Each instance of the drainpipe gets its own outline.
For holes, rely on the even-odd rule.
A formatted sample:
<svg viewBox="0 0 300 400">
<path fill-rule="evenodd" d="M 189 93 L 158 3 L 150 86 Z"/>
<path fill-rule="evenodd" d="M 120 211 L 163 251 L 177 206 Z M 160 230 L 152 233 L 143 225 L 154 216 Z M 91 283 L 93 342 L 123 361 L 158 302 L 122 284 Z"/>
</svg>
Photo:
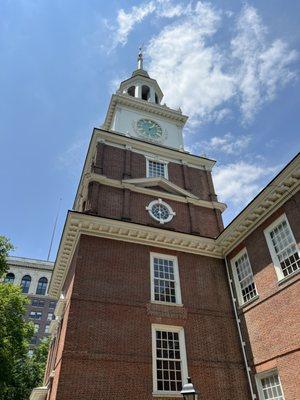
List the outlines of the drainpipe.
<svg viewBox="0 0 300 400">
<path fill-rule="evenodd" d="M 251 394 L 251 396 L 252 400 L 253 400 L 257 399 L 256 395 L 254 392 L 250 374 L 251 369 L 249 366 L 245 350 L 245 342 L 243 339 L 240 323 L 241 322 L 238 316 L 237 309 L 237 299 L 235 298 L 232 286 L 232 280 L 230 276 L 229 271 L 227 259 L 227 256 L 225 256 L 225 262 L 228 281 L 230 289 L 231 297 L 233 305 L 235 317 L 236 322 L 240 341 L 241 346 L 244 360 L 244 362 L 247 374 L 248 382 Z"/>
</svg>

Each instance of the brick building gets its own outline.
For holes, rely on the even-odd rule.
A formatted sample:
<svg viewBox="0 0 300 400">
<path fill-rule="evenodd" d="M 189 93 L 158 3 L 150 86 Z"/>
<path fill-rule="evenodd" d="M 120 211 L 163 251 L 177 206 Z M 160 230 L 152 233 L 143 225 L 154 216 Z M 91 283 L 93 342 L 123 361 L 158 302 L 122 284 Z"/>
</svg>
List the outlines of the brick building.
<svg viewBox="0 0 300 400">
<path fill-rule="evenodd" d="M 49 330 L 51 321 L 54 319 L 54 312 L 56 305 L 56 299 L 48 295 L 48 288 L 54 266 L 54 262 L 18 257 L 8 257 L 8 263 L 9 269 L 4 279 L 4 282 L 13 283 L 21 286 L 22 292 L 29 297 L 25 319 L 34 323 L 35 329 L 34 335 L 31 341 L 29 353 L 31 354 L 35 346 L 39 343 L 42 338 L 50 336 Z"/>
<path fill-rule="evenodd" d="M 295 170 L 290 174 L 291 186 L 283 180 L 278 195 L 258 197 L 253 203 L 257 209 L 248 215 L 247 209 L 224 231 L 221 215 L 226 206 L 219 202 L 214 191 L 211 172 L 215 162 L 207 158 L 192 155 L 183 149 L 182 129 L 187 119 L 179 110 L 173 110 L 160 103 L 163 95 L 156 81 L 150 78 L 144 69 L 140 54 L 137 69 L 129 79 L 121 83 L 119 90 L 112 97 L 103 127 L 94 130 L 72 211 L 68 213 L 50 286 L 50 295 L 60 298 L 56 310 L 56 320 L 51 323 L 52 341 L 45 378 L 44 387 L 34 389 L 30 400 L 159 399 L 175 399 L 179 397 L 182 384 L 191 376 L 201 399 L 220 400 L 244 400 L 256 397 L 255 375 L 272 356 L 266 355 L 256 356 L 255 339 L 251 337 L 251 313 L 245 312 L 263 299 L 252 295 L 246 308 L 244 303 L 237 307 L 228 265 L 247 236 L 259 228 L 260 212 L 270 214 L 299 184 L 299 158 L 294 160 Z M 261 312 L 258 307 L 257 316 L 252 317 L 259 321 Z"/>
</svg>

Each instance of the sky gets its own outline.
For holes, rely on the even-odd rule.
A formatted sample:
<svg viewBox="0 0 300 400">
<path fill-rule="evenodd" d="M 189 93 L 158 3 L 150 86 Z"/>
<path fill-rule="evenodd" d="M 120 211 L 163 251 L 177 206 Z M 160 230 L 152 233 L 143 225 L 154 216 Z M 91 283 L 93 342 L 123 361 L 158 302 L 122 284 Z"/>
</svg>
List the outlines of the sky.
<svg viewBox="0 0 300 400">
<path fill-rule="evenodd" d="M 214 1 L 154 0 L 147 1 L 51 0 L 0 0 L 0 168 L 1 190 L 0 233 L 10 238 L 16 248 L 12 255 L 32 258 L 47 259 L 53 227 L 57 213 L 60 208 L 50 259 L 54 261 L 67 212 L 72 206 L 93 127 L 100 127 L 104 120 L 110 98 L 121 80 L 128 78 L 136 67 L 138 48 L 142 45 L 144 50 L 145 66 L 151 76 L 157 80 L 165 96 L 163 100 L 169 107 L 180 108 L 190 118 L 184 130 L 185 149 L 194 154 L 207 156 L 218 161 L 213 172 L 216 191 L 220 200 L 229 206 L 223 215 L 226 226 L 245 206 L 293 157 L 299 150 L 299 136 L 300 84 L 299 79 L 300 51 L 300 32 L 299 28 L 300 2 L 293 0 Z"/>
</svg>

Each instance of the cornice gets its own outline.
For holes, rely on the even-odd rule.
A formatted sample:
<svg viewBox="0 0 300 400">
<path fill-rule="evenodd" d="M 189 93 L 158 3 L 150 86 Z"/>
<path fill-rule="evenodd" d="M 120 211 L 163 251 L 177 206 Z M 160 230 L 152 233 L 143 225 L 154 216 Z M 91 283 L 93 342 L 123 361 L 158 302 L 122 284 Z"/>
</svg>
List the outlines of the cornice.
<svg viewBox="0 0 300 400">
<path fill-rule="evenodd" d="M 78 241 L 82 234 L 127 242 L 179 251 L 201 255 L 216 258 L 222 258 L 222 253 L 221 248 L 217 245 L 215 240 L 199 236 L 187 234 L 121 221 L 92 216 L 72 211 L 69 211 L 60 244 L 56 262 L 49 289 L 49 294 L 57 298 L 59 297 Z"/>
<path fill-rule="evenodd" d="M 300 155 L 298 154 L 258 195 L 228 226 L 219 236 L 217 239 L 217 243 L 223 250 L 223 254 L 228 254 L 242 241 L 248 236 L 263 222 L 299 190 L 300 182 Z"/>
<path fill-rule="evenodd" d="M 160 105 L 153 103 L 148 102 L 144 100 L 138 99 L 128 95 L 129 94 L 113 94 L 109 105 L 104 124 L 103 123 L 103 128 L 108 130 L 112 127 L 112 122 L 116 107 L 119 105 L 127 106 L 134 110 L 148 112 L 152 114 L 172 120 L 182 125 L 184 125 L 188 118 L 179 111 L 173 110 L 164 105 Z"/>
<path fill-rule="evenodd" d="M 131 191 L 148 195 L 154 197 L 159 197 L 183 203 L 191 203 L 197 206 L 213 209 L 219 209 L 222 213 L 226 208 L 226 204 L 214 201 L 208 201 L 199 199 L 198 197 L 163 178 L 128 179 L 120 181 L 108 178 L 106 176 L 94 173 L 86 173 L 82 182 L 82 189 L 80 197 L 74 206 L 75 211 L 81 211 L 81 200 L 87 196 L 88 186 L 90 182 L 97 182 L 104 185 L 121 189 L 127 189 Z M 164 192 L 147 187 L 140 186 L 139 183 L 147 180 L 147 179 L 158 185 L 161 183 L 163 188 L 172 190 L 177 193 Z"/>
</svg>

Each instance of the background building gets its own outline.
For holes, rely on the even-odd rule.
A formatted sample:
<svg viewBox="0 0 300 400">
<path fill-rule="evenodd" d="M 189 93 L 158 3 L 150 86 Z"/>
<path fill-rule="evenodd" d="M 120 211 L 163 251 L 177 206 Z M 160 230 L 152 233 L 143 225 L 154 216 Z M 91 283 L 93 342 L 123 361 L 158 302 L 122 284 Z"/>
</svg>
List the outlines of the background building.
<svg viewBox="0 0 300 400">
<path fill-rule="evenodd" d="M 4 279 L 5 282 L 13 283 L 21 286 L 23 293 L 29 297 L 29 301 L 25 318 L 34 323 L 35 328 L 35 332 L 30 345 L 30 353 L 43 337 L 49 336 L 49 327 L 51 322 L 54 318 L 54 312 L 56 304 L 55 298 L 48 295 L 48 289 L 52 274 L 54 263 L 47 261 L 26 258 L 18 257 L 9 257 L 8 260 L 9 269 Z"/>
</svg>

